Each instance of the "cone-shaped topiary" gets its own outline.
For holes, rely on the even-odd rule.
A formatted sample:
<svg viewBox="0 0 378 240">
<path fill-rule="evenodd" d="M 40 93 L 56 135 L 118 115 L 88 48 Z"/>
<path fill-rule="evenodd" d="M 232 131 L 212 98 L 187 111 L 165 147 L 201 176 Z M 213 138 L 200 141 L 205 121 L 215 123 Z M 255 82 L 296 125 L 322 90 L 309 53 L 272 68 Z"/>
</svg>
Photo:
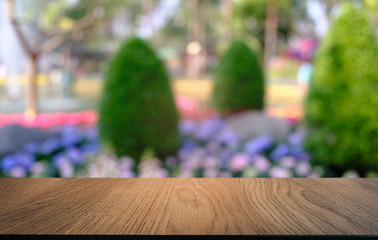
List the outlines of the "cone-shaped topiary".
<svg viewBox="0 0 378 240">
<path fill-rule="evenodd" d="M 136 38 L 132 38 L 121 46 L 117 54 L 110 64 L 106 77 L 102 100 L 100 104 L 99 132 L 101 138 L 106 145 L 114 149 L 118 156 L 130 156 L 138 160 L 145 149 L 153 149 L 157 156 L 164 157 L 175 152 L 178 146 L 178 115 L 173 98 L 168 75 L 162 61 L 158 59 L 155 53 L 143 40 Z"/>
<path fill-rule="evenodd" d="M 213 93 L 213 103 L 221 114 L 226 115 L 236 112 L 245 110 L 254 109 L 261 110 L 264 106 L 264 78 L 262 69 L 254 52 L 242 41 L 237 40 L 232 42 L 231 46 L 221 58 L 216 70 L 216 74 Z"/>
<path fill-rule="evenodd" d="M 355 169 L 361 174 L 365 174 L 369 169 L 377 171 L 378 162 L 378 66 L 377 68 L 378 58 L 377 40 L 374 34 L 374 30 L 368 23 L 368 19 L 363 10 L 354 8 L 350 5 L 346 5 L 323 41 L 316 57 L 309 92 L 305 104 L 308 133 L 305 143 L 305 147 L 312 156 L 314 164 L 321 164 L 329 167 L 337 176 L 349 169 Z"/>
</svg>

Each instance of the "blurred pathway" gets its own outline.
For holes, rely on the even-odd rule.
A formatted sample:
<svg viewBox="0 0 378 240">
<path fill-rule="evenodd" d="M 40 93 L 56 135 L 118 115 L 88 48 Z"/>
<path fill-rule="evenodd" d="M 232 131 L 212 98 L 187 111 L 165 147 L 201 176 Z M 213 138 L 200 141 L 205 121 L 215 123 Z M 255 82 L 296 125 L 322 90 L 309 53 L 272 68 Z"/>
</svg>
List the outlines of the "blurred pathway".
<svg viewBox="0 0 378 240">
<path fill-rule="evenodd" d="M 101 93 L 102 85 L 102 81 L 90 80 L 81 80 L 75 82 L 73 88 L 73 97 L 69 98 L 61 98 L 57 97 L 60 93 L 57 87 L 45 85 L 39 85 L 39 91 L 41 98 L 39 102 L 41 113 L 64 112 L 73 112 L 89 110 L 96 110 Z M 178 79 L 171 82 L 176 98 L 176 102 L 183 118 L 203 118 L 207 116 L 212 115 L 214 111 L 209 100 L 210 98 L 213 85 L 211 80 L 189 80 Z M 296 119 L 301 118 L 302 112 L 300 105 L 301 100 L 298 93 L 297 85 L 288 83 L 270 83 L 267 85 L 266 96 L 267 101 L 265 112 L 270 116 L 286 118 L 292 118 Z M 4 94 L 4 86 L 0 86 L 0 109 L 0 113 L 19 113 L 24 110 L 25 104 L 23 100 L 8 100 Z"/>
</svg>

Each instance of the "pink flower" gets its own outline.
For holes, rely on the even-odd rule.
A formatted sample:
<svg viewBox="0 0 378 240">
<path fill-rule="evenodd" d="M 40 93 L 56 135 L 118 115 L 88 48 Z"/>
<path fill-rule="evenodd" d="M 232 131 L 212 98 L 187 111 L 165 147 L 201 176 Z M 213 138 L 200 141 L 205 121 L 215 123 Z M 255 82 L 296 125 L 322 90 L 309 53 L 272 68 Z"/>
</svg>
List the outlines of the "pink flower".
<svg viewBox="0 0 378 240">
<path fill-rule="evenodd" d="M 268 159 L 265 157 L 261 155 L 256 155 L 258 156 L 254 157 L 254 166 L 258 172 L 262 173 L 267 172 L 271 165 Z"/>
<path fill-rule="evenodd" d="M 165 178 L 169 177 L 169 174 L 167 170 L 163 169 L 159 169 L 155 171 L 155 177 L 158 178 Z"/>
<path fill-rule="evenodd" d="M 243 170 L 244 168 L 248 166 L 249 160 L 249 156 L 241 153 L 234 156 L 229 163 L 229 169 L 234 172 L 239 172 Z"/>
<path fill-rule="evenodd" d="M 215 169 L 206 169 L 204 172 L 204 177 L 207 178 L 213 178 L 217 177 L 219 172 Z"/>
<path fill-rule="evenodd" d="M 195 155 L 191 157 L 186 161 L 185 165 L 186 163 L 187 165 L 185 166 L 189 169 L 198 169 L 201 165 L 201 160 L 200 156 L 196 155 Z"/>
<path fill-rule="evenodd" d="M 269 172 L 269 176 L 275 178 L 288 178 L 292 177 L 292 175 L 290 171 L 284 168 L 275 166 L 276 167 L 271 168 Z"/>
<path fill-rule="evenodd" d="M 94 125 L 97 121 L 98 117 L 96 112 L 92 111 L 82 111 L 84 112 L 68 113 L 57 113 L 41 114 L 37 115 L 35 119 L 31 120 L 25 118 L 23 114 L 3 114 L 5 115 L 0 114 L 0 127 L 11 124 L 19 124 L 26 127 L 35 127 L 48 128 L 56 125 L 75 124 L 85 124 Z"/>
<path fill-rule="evenodd" d="M 123 170 L 127 170 L 131 169 L 134 165 L 134 160 L 132 158 L 128 157 L 123 157 L 119 160 L 121 161 L 120 166 L 121 169 Z"/>
<path fill-rule="evenodd" d="M 282 158 L 281 157 L 280 164 L 280 165 L 286 168 L 293 168 L 295 166 L 296 160 L 294 157 L 290 156 L 286 156 Z"/>
<path fill-rule="evenodd" d="M 44 163 L 40 162 L 36 162 L 30 167 L 30 171 L 33 175 L 37 175 L 43 173 L 46 169 L 46 167 Z"/>
<path fill-rule="evenodd" d="M 192 118 L 198 115 L 199 111 L 199 107 L 197 102 L 194 100 L 190 98 L 186 97 L 177 97 L 175 100 L 176 105 L 181 115 L 185 118 Z"/>
<path fill-rule="evenodd" d="M 127 170 L 126 171 L 122 171 L 120 177 L 123 178 L 134 178 L 135 176 L 134 172 Z"/>
<path fill-rule="evenodd" d="M 311 170 L 311 167 L 309 163 L 305 162 L 299 162 L 295 168 L 295 171 L 298 176 L 304 176 L 308 174 Z"/>
<path fill-rule="evenodd" d="M 219 165 L 219 159 L 212 157 L 206 157 L 203 162 L 202 164 L 204 168 L 217 168 Z"/>
<path fill-rule="evenodd" d="M 71 163 L 67 161 L 64 161 L 59 167 L 59 172 L 61 176 L 61 177 L 65 178 L 69 178 L 73 176 L 73 171 L 74 171 L 73 167 Z"/>
<path fill-rule="evenodd" d="M 26 176 L 26 174 L 25 169 L 19 166 L 15 166 L 17 167 L 13 167 L 10 171 L 10 173 L 9 173 L 12 178 L 22 178 Z"/>
<path fill-rule="evenodd" d="M 319 175 L 316 173 L 311 173 L 311 174 L 306 177 L 308 178 L 319 178 Z"/>
</svg>

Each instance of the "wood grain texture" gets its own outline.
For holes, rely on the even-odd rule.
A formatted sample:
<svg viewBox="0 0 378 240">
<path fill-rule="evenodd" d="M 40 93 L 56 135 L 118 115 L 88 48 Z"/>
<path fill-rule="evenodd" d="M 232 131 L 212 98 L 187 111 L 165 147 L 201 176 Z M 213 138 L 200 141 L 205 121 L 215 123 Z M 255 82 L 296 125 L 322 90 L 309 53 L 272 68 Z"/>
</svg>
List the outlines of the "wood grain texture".
<svg viewBox="0 0 378 240">
<path fill-rule="evenodd" d="M 363 235 L 378 234 L 378 179 L 208 179 L 201 179 L 0 179 L 0 234 L 148 234 L 211 234 L 308 235 Z"/>
</svg>

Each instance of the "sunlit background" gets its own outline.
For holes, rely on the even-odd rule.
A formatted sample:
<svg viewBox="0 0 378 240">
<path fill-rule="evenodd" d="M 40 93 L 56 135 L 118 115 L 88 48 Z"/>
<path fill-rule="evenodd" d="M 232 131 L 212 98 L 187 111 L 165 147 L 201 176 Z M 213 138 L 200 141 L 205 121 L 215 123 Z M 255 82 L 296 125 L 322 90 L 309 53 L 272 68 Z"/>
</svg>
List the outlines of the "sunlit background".
<svg viewBox="0 0 378 240">
<path fill-rule="evenodd" d="M 5 177 L 345 177 L 376 177 L 378 168 L 378 106 L 377 40 L 378 28 L 378 2 L 374 0 L 190 0 L 0 0 L 0 176 Z M 261 100 L 256 100 L 260 92 L 252 88 L 250 98 L 237 90 L 258 80 L 259 71 L 263 80 Z M 144 44 L 130 43 L 129 39 L 145 42 L 155 53 L 158 59 L 143 52 Z M 139 107 L 140 98 L 153 102 L 157 99 L 158 107 Z M 166 78 L 161 69 L 146 63 L 162 60 L 167 71 Z M 137 81 L 156 82 L 143 84 L 152 88 L 136 87 L 129 91 Z M 229 107 L 227 103 L 236 102 L 238 98 L 243 98 L 241 107 Z M 177 119 L 165 113 L 165 108 L 179 113 Z M 141 61 L 126 60 L 132 58 L 139 50 Z M 232 89 L 234 97 L 227 98 L 227 89 Z M 170 82 L 170 89 L 164 91 L 165 80 Z M 222 86 L 216 92 L 214 86 L 222 81 Z M 224 104 L 216 105 L 219 98 L 224 99 Z M 262 101 L 262 107 L 256 107 L 256 101 Z M 174 105 L 170 106 L 171 91 Z"/>
</svg>

